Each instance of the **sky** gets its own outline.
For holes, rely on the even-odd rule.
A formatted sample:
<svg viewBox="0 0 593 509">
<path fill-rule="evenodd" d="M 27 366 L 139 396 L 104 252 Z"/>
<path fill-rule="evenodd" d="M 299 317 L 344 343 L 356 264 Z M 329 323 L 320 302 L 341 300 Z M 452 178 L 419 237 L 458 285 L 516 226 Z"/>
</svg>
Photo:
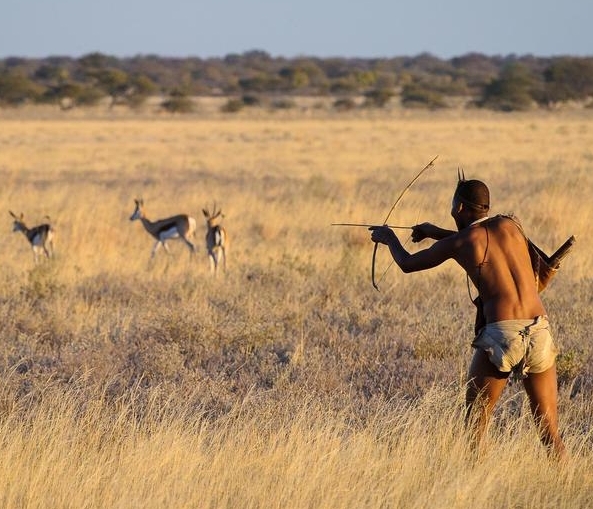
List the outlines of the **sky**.
<svg viewBox="0 0 593 509">
<path fill-rule="evenodd" d="M 375 58 L 418 55 L 427 52 L 444 60 L 474 52 L 489 55 L 532 55 L 539 57 L 562 55 L 593 56 L 593 0 L 416 0 L 291 0 L 50 0 L 0 0 L 0 57 L 42 58 L 52 56 L 68 56 L 76 58 L 94 52 L 122 58 L 148 54 L 166 57 L 219 57 L 254 50 L 262 50 L 274 57 L 350 57 Z"/>
</svg>

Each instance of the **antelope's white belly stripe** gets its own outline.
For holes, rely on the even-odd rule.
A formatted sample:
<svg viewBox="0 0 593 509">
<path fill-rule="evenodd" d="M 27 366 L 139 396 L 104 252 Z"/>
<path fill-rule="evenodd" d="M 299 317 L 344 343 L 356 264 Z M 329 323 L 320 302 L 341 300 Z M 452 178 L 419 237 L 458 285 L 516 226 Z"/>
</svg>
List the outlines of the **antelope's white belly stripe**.
<svg viewBox="0 0 593 509">
<path fill-rule="evenodd" d="M 174 238 L 178 238 L 179 237 L 179 233 L 176 227 L 174 227 L 167 230 L 160 232 L 159 237 L 161 241 Z"/>
</svg>

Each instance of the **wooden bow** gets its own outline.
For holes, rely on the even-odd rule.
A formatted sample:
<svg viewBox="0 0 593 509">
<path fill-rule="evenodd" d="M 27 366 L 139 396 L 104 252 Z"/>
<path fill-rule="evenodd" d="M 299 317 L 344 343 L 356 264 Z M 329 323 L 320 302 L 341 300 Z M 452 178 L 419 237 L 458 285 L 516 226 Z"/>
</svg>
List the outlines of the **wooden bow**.
<svg viewBox="0 0 593 509">
<path fill-rule="evenodd" d="M 383 222 L 383 226 L 390 226 L 387 224 L 390 217 L 395 208 L 415 182 L 419 179 L 424 172 L 434 165 L 434 161 L 438 158 L 438 154 L 414 177 L 402 191 L 398 197 L 393 204 Z M 378 243 L 375 241 L 372 258 L 371 277 L 372 284 L 375 289 L 379 292 L 379 288 L 375 280 L 375 267 L 376 255 L 378 247 Z"/>
<path fill-rule="evenodd" d="M 408 229 L 410 230 L 414 228 L 413 226 L 396 226 L 387 224 L 390 217 L 395 208 L 410 188 L 421 176 L 424 172 L 434 165 L 434 161 L 438 158 L 438 154 L 412 179 L 402 191 L 392 206 L 384 220 L 382 225 L 392 229 Z M 379 243 L 375 242 L 372 259 L 371 278 L 372 284 L 375 289 L 379 291 L 378 285 L 375 281 L 375 267 L 376 255 Z M 371 228 L 375 225 L 356 223 L 332 223 L 332 226 L 354 226 Z"/>
</svg>

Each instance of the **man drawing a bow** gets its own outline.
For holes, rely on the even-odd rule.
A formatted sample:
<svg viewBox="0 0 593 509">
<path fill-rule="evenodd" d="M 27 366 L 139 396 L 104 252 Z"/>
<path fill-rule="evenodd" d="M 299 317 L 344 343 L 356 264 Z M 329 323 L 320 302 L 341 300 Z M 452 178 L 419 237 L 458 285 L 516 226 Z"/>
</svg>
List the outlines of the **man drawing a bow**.
<svg viewBox="0 0 593 509">
<path fill-rule="evenodd" d="M 562 459 L 567 455 L 558 428 L 557 403 L 556 348 L 549 327 L 546 311 L 540 297 L 528 248 L 528 240 L 514 217 L 500 215 L 489 218 L 490 198 L 488 187 L 480 180 L 465 180 L 461 175 L 452 200 L 451 214 L 459 231 L 446 230 L 429 223 L 413 226 L 412 241 L 417 242 L 427 238 L 437 240 L 429 248 L 410 254 L 402 245 L 393 230 L 384 226 L 371 226 L 371 240 L 388 246 L 394 260 L 405 273 L 431 269 L 450 259 L 455 260 L 465 271 L 479 292 L 476 304 L 483 315 L 472 345 L 475 350 L 469 369 L 466 398 L 468 422 L 471 415 L 476 419 L 475 437 L 478 443 L 484 434 L 494 407 L 505 387 L 510 373 L 514 372 L 521 377 L 530 402 L 531 409 L 543 443 L 551 453 Z"/>
</svg>

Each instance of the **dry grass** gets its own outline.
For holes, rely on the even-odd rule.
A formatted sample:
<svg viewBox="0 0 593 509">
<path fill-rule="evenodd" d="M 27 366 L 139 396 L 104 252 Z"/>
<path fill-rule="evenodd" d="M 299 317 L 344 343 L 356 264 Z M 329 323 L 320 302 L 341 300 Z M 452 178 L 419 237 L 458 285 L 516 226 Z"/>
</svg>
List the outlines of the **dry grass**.
<svg viewBox="0 0 593 509">
<path fill-rule="evenodd" d="M 481 112 L 360 112 L 344 115 L 318 110 L 230 116 L 211 113 L 191 117 L 50 115 L 36 112 L 4 113 L 0 135 L 0 198 L 7 211 L 22 212 L 31 225 L 51 215 L 58 233 L 55 261 L 36 267 L 24 236 L 10 233 L 11 219 L 6 212 L 5 240 L 0 251 L 0 322 L 3 382 L 0 388 L 0 500 L 3 507 L 584 507 L 593 494 L 592 416 L 593 364 L 587 325 L 593 317 L 592 243 L 593 119 L 591 111 L 498 115 Z M 375 293 L 369 282 L 371 245 L 366 230 L 329 227 L 333 221 L 379 222 L 412 175 L 439 153 L 436 167 L 412 188 L 391 219 L 405 225 L 425 220 L 452 227 L 448 212 L 458 166 L 491 185 L 494 212 L 516 212 L 534 241 L 550 252 L 573 233 L 579 241 L 544 297 L 562 351 L 559 362 L 561 424 L 574 460 L 561 467 L 547 462 L 536 438 L 522 391 L 510 385 L 498 410 L 488 452 L 479 462 L 473 462 L 461 424 L 463 381 L 469 355 L 473 312 L 462 271 L 451 263 L 424 274 L 403 275 L 392 267 Z M 134 197 L 143 196 L 151 219 L 187 211 L 203 224 L 198 234 L 199 254 L 193 261 L 180 242 L 148 263 L 152 241 L 138 222 L 130 223 Z M 215 201 L 222 207 L 231 241 L 228 273 L 210 278 L 204 243 L 205 226 L 201 209 Z M 389 264 L 386 251 L 380 251 L 380 270 Z"/>
</svg>

